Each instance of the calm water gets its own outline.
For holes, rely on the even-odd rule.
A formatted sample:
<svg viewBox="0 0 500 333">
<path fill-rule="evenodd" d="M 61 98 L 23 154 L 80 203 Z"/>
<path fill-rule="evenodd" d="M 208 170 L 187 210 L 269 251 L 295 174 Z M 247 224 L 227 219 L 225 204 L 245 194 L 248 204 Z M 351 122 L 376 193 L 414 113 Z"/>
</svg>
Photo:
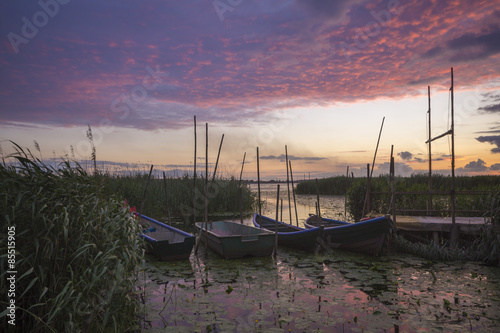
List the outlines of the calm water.
<svg viewBox="0 0 500 333">
<path fill-rule="evenodd" d="M 163 263 L 148 256 L 144 264 L 144 270 L 138 282 L 138 291 L 144 300 L 143 325 L 148 331 L 189 332 L 473 332 L 497 332 L 500 324 L 500 268 L 490 267 L 475 263 L 453 263 L 431 262 L 414 256 L 388 252 L 379 258 L 341 252 L 328 255 L 307 253 L 285 248 L 278 249 L 277 258 L 248 258 L 237 260 L 223 260 L 214 253 L 200 246 L 197 257 L 193 253 L 189 261 Z M 321 197 L 322 215 L 335 218 L 344 212 L 343 197 L 328 197 Z M 315 212 L 315 196 L 298 196 L 299 225 L 310 214 Z M 262 198 L 270 202 L 262 212 L 267 215 L 275 216 L 276 191 L 274 187 L 262 192 Z M 288 197 L 284 191 L 283 220 L 289 221 Z M 295 223 L 295 210 L 292 214 Z"/>
<path fill-rule="evenodd" d="M 288 199 L 288 192 L 286 184 L 280 184 L 279 208 L 278 211 L 279 220 L 290 223 L 290 219 L 295 226 L 298 219 L 298 225 L 303 227 L 303 223 L 310 214 L 316 214 L 316 205 L 317 197 L 315 194 L 295 195 L 296 207 L 297 214 L 296 215 L 292 190 L 290 185 L 290 206 Z M 320 205 L 321 215 L 325 217 L 342 220 L 346 220 L 344 215 L 345 211 L 344 205 L 345 201 L 344 196 L 332 195 L 322 195 L 320 198 Z M 263 184 L 261 187 L 261 200 L 265 202 L 262 206 L 262 214 L 269 217 L 276 218 L 276 212 L 277 190 L 277 184 Z M 252 183 L 251 188 L 257 194 L 257 185 Z"/>
</svg>

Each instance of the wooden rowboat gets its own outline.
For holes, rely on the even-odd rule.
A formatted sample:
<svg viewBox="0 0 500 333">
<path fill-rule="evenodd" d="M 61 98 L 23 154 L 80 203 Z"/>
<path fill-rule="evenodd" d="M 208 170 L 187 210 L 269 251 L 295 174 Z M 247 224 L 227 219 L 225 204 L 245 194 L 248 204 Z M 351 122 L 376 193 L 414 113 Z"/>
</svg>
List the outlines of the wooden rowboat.
<svg viewBox="0 0 500 333">
<path fill-rule="evenodd" d="M 229 221 L 206 222 L 206 228 L 204 222 L 198 222 L 195 224 L 201 233 L 200 241 L 203 243 L 207 241 L 208 247 L 226 259 L 239 258 L 249 256 L 271 256 L 274 246 L 274 233 L 263 229 L 259 229 L 251 226 Z"/>
<path fill-rule="evenodd" d="M 193 247 L 195 243 L 195 236 L 191 234 L 158 221 L 143 215 L 137 214 L 140 218 L 139 222 L 143 227 L 143 231 L 140 235 L 145 241 L 146 252 L 150 253 L 164 261 L 189 259 Z"/>
<path fill-rule="evenodd" d="M 324 218 L 312 215 L 304 223 L 306 228 L 316 228 L 319 226 L 324 226 L 323 234 L 323 238 L 331 248 L 345 250 L 377 256 L 381 253 L 390 229 L 391 220 L 388 216 L 384 216 L 366 220 L 356 223 L 352 223 Z"/>
<path fill-rule="evenodd" d="M 278 227 L 278 244 L 307 251 L 313 251 L 317 246 L 316 239 L 321 236 L 324 226 L 313 227 L 309 229 L 305 229 L 282 222 L 274 220 L 274 219 L 257 214 L 254 214 L 253 221 L 255 227 L 268 230 L 274 233 L 277 225 Z"/>
</svg>

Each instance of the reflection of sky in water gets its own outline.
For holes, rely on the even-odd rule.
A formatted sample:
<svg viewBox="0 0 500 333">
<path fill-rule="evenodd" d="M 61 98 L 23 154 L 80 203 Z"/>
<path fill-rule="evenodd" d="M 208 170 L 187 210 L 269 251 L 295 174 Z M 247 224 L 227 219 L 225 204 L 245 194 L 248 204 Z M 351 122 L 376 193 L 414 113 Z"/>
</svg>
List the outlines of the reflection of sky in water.
<svg viewBox="0 0 500 333">
<path fill-rule="evenodd" d="M 161 331 L 166 325 L 170 330 L 207 332 L 207 326 L 214 332 L 226 331 L 245 332 L 268 332 L 272 329 L 296 332 L 320 330 L 328 332 L 395 332 L 395 325 L 399 325 L 400 331 L 415 331 L 430 332 L 441 330 L 445 332 L 464 331 L 487 332 L 495 332 L 496 321 L 500 320 L 498 286 L 500 279 L 500 269 L 470 264 L 432 264 L 420 259 L 395 255 L 381 258 L 375 258 L 347 253 L 321 254 L 316 255 L 287 249 L 279 249 L 276 263 L 270 258 L 247 258 L 239 260 L 221 260 L 214 252 L 209 252 L 207 257 L 200 255 L 186 262 L 166 263 L 151 261 L 146 262 L 146 281 L 147 317 L 150 322 L 150 331 Z M 450 301 L 450 312 L 444 305 L 446 299 Z M 204 253 L 204 249 L 200 247 L 199 254 Z"/>
<path fill-rule="evenodd" d="M 299 226 L 303 227 L 303 223 L 308 216 L 316 213 L 316 206 L 317 196 L 314 194 L 307 194 L 295 195 L 296 199 L 297 215 L 295 213 L 295 208 L 292 189 L 290 185 L 290 206 L 288 200 L 288 190 L 286 184 L 280 183 L 280 199 L 279 220 L 290 223 L 290 210 L 294 226 L 298 218 Z M 344 196 L 332 195 L 320 195 L 320 208 L 322 216 L 333 219 L 346 220 L 344 217 L 345 209 L 344 204 L 345 200 Z M 263 215 L 270 217 L 274 219 L 276 215 L 277 184 L 261 184 L 261 200 L 265 202 L 262 207 L 262 211 Z M 257 184 L 251 184 L 250 188 L 257 194 Z M 282 199 L 282 208 L 281 206 Z"/>
</svg>

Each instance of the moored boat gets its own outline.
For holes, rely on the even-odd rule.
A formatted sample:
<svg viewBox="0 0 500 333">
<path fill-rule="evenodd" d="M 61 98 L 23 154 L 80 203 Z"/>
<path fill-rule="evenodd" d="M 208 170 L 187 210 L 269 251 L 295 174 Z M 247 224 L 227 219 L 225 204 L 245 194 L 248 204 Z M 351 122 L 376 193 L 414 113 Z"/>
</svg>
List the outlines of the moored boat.
<svg viewBox="0 0 500 333">
<path fill-rule="evenodd" d="M 387 216 L 383 216 L 365 220 L 355 223 L 351 223 L 319 217 L 316 215 L 312 215 L 306 220 L 304 224 L 306 228 L 316 228 L 320 226 L 324 226 L 323 234 L 323 238 L 331 248 L 345 250 L 377 256 L 381 253 L 390 229 L 391 219 Z"/>
<path fill-rule="evenodd" d="M 274 233 L 277 225 L 278 243 L 282 245 L 308 251 L 314 250 L 317 246 L 316 239 L 321 236 L 324 226 L 313 227 L 309 229 L 305 229 L 295 226 L 264 216 L 254 213 L 253 220 L 255 227 L 268 230 Z"/>
<path fill-rule="evenodd" d="M 189 259 L 193 247 L 195 243 L 195 236 L 191 234 L 158 221 L 144 215 L 136 214 L 140 218 L 139 222 L 144 227 L 143 231 L 140 235 L 145 241 L 145 245 L 146 251 L 164 261 Z"/>
<path fill-rule="evenodd" d="M 226 259 L 240 258 L 248 256 L 269 256 L 273 253 L 275 235 L 271 232 L 264 229 L 260 229 L 247 225 L 229 221 L 216 221 L 214 222 L 198 222 L 195 224 L 201 233 L 200 242 L 204 243 L 206 241 L 209 248 L 210 248 L 221 256 Z"/>
</svg>

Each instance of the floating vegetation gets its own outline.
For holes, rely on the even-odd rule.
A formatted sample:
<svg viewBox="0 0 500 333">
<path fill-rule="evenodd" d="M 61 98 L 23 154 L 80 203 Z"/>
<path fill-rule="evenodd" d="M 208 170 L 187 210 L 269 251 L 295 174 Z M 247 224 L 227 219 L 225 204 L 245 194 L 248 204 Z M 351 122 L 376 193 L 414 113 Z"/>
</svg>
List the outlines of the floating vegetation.
<svg viewBox="0 0 500 333">
<path fill-rule="evenodd" d="M 500 293 L 498 289 L 500 281 L 500 268 L 471 263 L 454 263 L 432 262 L 409 255 L 404 256 L 392 254 L 378 258 L 339 252 L 332 255 L 307 253 L 286 249 L 278 249 L 277 261 L 267 258 L 247 258 L 236 260 L 223 260 L 210 250 L 207 256 L 192 256 L 190 261 L 173 264 L 156 261 L 150 256 L 145 264 L 147 274 L 137 284 L 138 292 L 145 295 L 143 327 L 146 331 L 163 331 L 167 326 L 169 331 L 218 332 L 232 331 L 243 332 L 326 332 L 330 331 L 349 332 L 414 331 L 449 331 L 496 332 L 500 317 Z M 164 275 L 165 270 L 169 270 L 169 276 Z M 162 280 L 161 285 L 154 280 Z"/>
</svg>

